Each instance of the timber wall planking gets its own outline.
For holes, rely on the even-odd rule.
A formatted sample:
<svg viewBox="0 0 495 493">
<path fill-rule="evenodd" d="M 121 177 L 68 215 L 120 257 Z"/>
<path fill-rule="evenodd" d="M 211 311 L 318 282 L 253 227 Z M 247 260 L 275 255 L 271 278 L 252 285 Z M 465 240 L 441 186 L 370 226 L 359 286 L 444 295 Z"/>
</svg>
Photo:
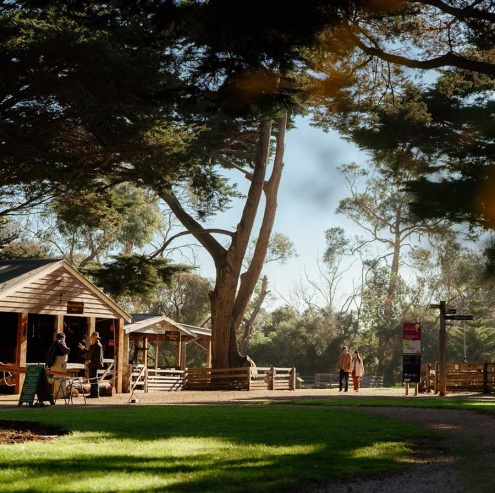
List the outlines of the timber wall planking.
<svg viewBox="0 0 495 493">
<path fill-rule="evenodd" d="M 119 314 L 103 303 L 99 297 L 82 283 L 73 278 L 70 278 L 63 268 L 33 281 L 0 300 L 0 311 L 9 312 L 25 312 L 45 314 L 53 314 L 67 315 L 67 301 L 84 302 L 84 314 L 70 314 L 83 317 L 93 316 L 103 318 L 119 318 Z"/>
</svg>

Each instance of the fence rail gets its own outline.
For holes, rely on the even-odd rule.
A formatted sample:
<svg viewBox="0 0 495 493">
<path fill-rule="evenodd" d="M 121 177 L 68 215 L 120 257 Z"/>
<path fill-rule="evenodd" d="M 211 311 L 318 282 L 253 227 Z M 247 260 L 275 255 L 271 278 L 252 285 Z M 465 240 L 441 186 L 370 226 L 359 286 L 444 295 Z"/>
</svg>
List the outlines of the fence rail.
<svg viewBox="0 0 495 493">
<path fill-rule="evenodd" d="M 205 368 L 191 368 L 186 371 L 184 387 L 187 390 L 250 390 L 250 367 L 242 367 L 240 368 L 217 369 Z"/>
<path fill-rule="evenodd" d="M 454 392 L 457 391 L 468 391 L 489 393 L 494 391 L 495 387 L 495 363 L 491 362 L 478 363 L 462 362 L 451 362 L 446 364 L 446 391 Z M 438 392 L 439 386 L 439 362 L 422 365 L 421 374 L 420 390 L 428 392 Z"/>
<path fill-rule="evenodd" d="M 199 368 L 191 368 L 184 371 L 167 369 L 155 369 L 146 367 L 142 365 L 137 365 L 132 368 L 131 377 L 131 389 L 141 389 L 146 392 L 151 391 L 198 390 L 254 390 L 258 389 L 269 390 L 294 390 L 296 386 L 296 368 L 254 367 L 247 367 L 223 369 Z"/>
<path fill-rule="evenodd" d="M 315 373 L 313 381 L 313 388 L 335 388 L 339 386 L 339 373 Z M 383 376 L 365 375 L 360 378 L 360 388 L 368 388 L 383 387 L 384 383 Z M 306 384 L 306 380 L 303 377 L 304 384 L 302 385 L 309 388 L 309 384 Z M 351 376 L 350 379 L 351 382 Z"/>
<path fill-rule="evenodd" d="M 251 369 L 251 374 L 250 385 L 252 390 L 256 389 L 265 390 L 295 390 L 297 384 L 296 381 L 296 372 L 295 368 L 258 367 L 256 367 Z"/>
<path fill-rule="evenodd" d="M 146 367 L 143 365 L 133 366 L 131 376 L 133 389 L 141 389 L 146 392 L 151 391 L 167 391 L 180 390 L 183 388 L 185 372 L 181 370 L 169 369 L 157 369 Z"/>
</svg>

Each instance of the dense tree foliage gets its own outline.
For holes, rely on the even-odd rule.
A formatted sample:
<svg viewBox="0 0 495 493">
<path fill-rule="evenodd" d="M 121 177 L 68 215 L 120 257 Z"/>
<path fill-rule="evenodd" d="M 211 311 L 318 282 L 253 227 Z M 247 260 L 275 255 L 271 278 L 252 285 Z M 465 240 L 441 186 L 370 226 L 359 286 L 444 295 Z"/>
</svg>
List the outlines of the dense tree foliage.
<svg viewBox="0 0 495 493">
<path fill-rule="evenodd" d="M 39 0 L 0 2 L 0 216 L 56 198 L 50 205 L 61 220 L 59 230 L 62 235 L 102 240 L 89 257 L 116 246 L 117 237 L 126 255 L 140 244 L 136 229 L 147 227 L 141 222 L 118 223 L 125 215 L 125 197 L 115 190 L 128 182 L 163 201 L 185 228 L 156 249 L 154 259 L 128 255 L 102 268 L 99 273 L 119 272 L 121 281 L 110 286 L 122 296 L 129 294 L 128 271 L 148 275 L 149 286 L 132 286 L 146 294 L 158 282 L 170 279 L 161 256 L 175 238 L 187 233 L 206 249 L 215 263 L 216 277 L 210 296 L 214 367 L 237 366 L 245 362 L 237 347 L 238 334 L 266 257 L 277 208 L 277 194 L 282 174 L 286 130 L 291 128 L 294 113 L 307 111 L 309 102 L 320 111 L 315 120 L 323 129 L 333 127 L 371 153 L 375 162 L 414 175 L 408 187 L 427 206 L 414 211 L 433 220 L 439 217 L 492 229 L 490 188 L 493 180 L 492 64 L 494 8 L 492 2 L 436 1 L 329 1 L 300 2 L 276 0 L 268 11 L 262 1 L 234 2 L 228 0 L 108 2 L 98 3 L 76 0 L 53 2 Z M 362 333 L 350 313 L 328 308 L 323 315 L 307 312 L 321 335 L 327 322 L 336 342 L 348 338 L 371 353 L 378 339 L 390 336 L 408 312 L 407 301 L 418 295 L 394 272 L 369 259 L 362 295 Z M 208 229 L 204 220 L 229 206 L 230 198 L 240 195 L 222 173 L 236 169 L 250 184 L 238 225 L 230 230 Z M 405 80 L 404 74 L 391 64 L 428 69 L 455 66 L 426 91 Z M 296 332 L 298 322 L 284 325 L 288 342 L 279 359 L 281 365 L 300 345 L 316 346 L 311 339 Z M 351 215 L 358 211 L 356 200 L 342 205 Z M 251 237 L 258 237 L 251 259 L 246 263 Z M 261 215 L 261 230 L 255 232 L 257 214 Z M 314 351 L 305 358 L 319 359 Z M 390 372 L 396 365 L 390 356 Z"/>
<path fill-rule="evenodd" d="M 99 193 L 125 181 L 153 190 L 171 209 L 188 232 L 210 253 L 218 274 L 211 298 L 214 367 L 239 366 L 243 361 L 237 350 L 236 334 L 261 271 L 275 217 L 277 193 L 283 165 L 284 138 L 290 112 L 295 111 L 306 80 L 295 76 L 304 58 L 302 48 L 313 46 L 319 34 L 337 19 L 337 6 L 322 1 L 301 5 L 294 2 L 298 16 L 282 1 L 279 9 L 265 10 L 261 18 L 254 2 L 233 5 L 223 0 L 207 2 L 140 2 L 133 4 L 114 0 L 103 4 L 84 2 L 3 2 L 0 13 L 2 44 L 5 48 L 1 73 L 2 134 L 0 182 L 10 189 L 29 184 L 36 193 L 19 197 L 25 201 L 38 200 L 40 189 L 44 194 Z M 208 231 L 200 222 L 225 206 L 234 192 L 218 172 L 224 167 L 238 169 L 251 183 L 240 222 L 234 231 Z M 243 272 L 243 263 L 263 195 L 265 207 L 253 259 Z M 226 248 L 213 234 L 223 234 L 231 242 Z"/>
</svg>

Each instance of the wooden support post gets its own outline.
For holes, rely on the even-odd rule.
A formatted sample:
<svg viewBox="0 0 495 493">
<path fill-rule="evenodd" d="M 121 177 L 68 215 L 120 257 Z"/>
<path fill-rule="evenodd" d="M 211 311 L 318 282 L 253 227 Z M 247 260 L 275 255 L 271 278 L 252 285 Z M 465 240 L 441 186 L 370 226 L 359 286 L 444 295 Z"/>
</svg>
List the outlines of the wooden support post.
<svg viewBox="0 0 495 493">
<path fill-rule="evenodd" d="M 186 341 L 182 340 L 181 343 L 181 353 L 180 357 L 181 363 L 180 368 L 181 370 L 185 370 L 186 366 L 186 362 L 187 360 L 186 356 L 187 352 L 187 346 Z"/>
<path fill-rule="evenodd" d="M 432 366 L 431 364 L 427 364 L 426 369 L 427 372 L 426 377 L 426 392 L 429 393 L 431 392 L 431 370 Z"/>
<path fill-rule="evenodd" d="M 405 382 L 405 395 L 407 396 L 409 393 L 409 382 Z"/>
<path fill-rule="evenodd" d="M 210 336 L 207 341 L 207 345 L 206 362 L 206 366 L 207 368 L 211 368 L 212 362 L 212 341 Z"/>
<path fill-rule="evenodd" d="M 27 343 L 28 321 L 28 313 L 24 312 L 25 313 L 18 313 L 17 328 L 16 358 L 15 364 L 18 366 L 26 366 L 27 360 Z M 15 388 L 14 392 L 17 394 L 21 392 L 25 377 L 24 373 L 20 374 L 16 374 L 15 379 Z"/>
<path fill-rule="evenodd" d="M 155 366 L 154 364 L 155 370 L 159 368 L 159 346 L 160 336 L 157 332 L 155 339 Z"/>
<path fill-rule="evenodd" d="M 439 350 L 440 354 L 439 363 L 439 396 L 446 396 L 446 348 L 447 344 L 446 323 L 445 315 L 446 313 L 446 301 L 440 301 L 440 318 L 439 341 Z"/>
<path fill-rule="evenodd" d="M 56 340 L 56 335 L 59 333 L 63 332 L 64 328 L 64 316 L 62 315 L 55 315 L 55 320 L 54 329 L 53 340 Z"/>
<path fill-rule="evenodd" d="M 483 365 L 483 392 L 485 393 L 489 393 L 488 376 L 488 363 L 484 362 Z"/>
<path fill-rule="evenodd" d="M 127 365 L 128 356 L 124 341 L 124 336 L 125 332 L 123 319 L 121 317 L 115 321 L 114 332 L 114 369 L 115 373 L 114 386 L 116 393 L 122 393 L 123 385 L 123 379 L 124 365 Z"/>
<path fill-rule="evenodd" d="M 175 367 L 180 369 L 182 370 L 184 369 L 181 358 L 182 354 L 182 347 L 181 347 L 183 343 L 182 338 L 180 332 L 179 334 L 179 341 L 177 342 L 176 349 L 176 362 Z"/>
<path fill-rule="evenodd" d="M 86 342 L 86 346 L 89 347 L 90 341 L 91 341 L 90 336 L 95 330 L 96 332 L 96 321 L 95 317 L 88 317 L 87 320 L 87 325 Z"/>
<path fill-rule="evenodd" d="M 144 392 L 147 393 L 148 391 L 148 338 L 144 336 L 143 341 L 143 361 L 145 370 L 144 371 Z"/>
<path fill-rule="evenodd" d="M 88 317 L 87 320 L 87 329 L 85 342 L 86 348 L 88 348 L 91 343 L 91 336 L 90 338 L 92 332 L 96 331 L 96 318 L 94 317 Z M 88 382 L 89 382 L 89 370 L 87 366 L 85 366 L 85 376 Z"/>
</svg>

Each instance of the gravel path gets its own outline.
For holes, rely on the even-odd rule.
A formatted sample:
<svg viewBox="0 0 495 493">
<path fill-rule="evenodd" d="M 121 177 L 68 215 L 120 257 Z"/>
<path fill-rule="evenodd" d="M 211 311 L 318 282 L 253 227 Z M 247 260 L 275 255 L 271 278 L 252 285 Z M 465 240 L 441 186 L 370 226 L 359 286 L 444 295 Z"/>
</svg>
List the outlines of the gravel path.
<svg viewBox="0 0 495 493">
<path fill-rule="evenodd" d="M 420 449 L 413 459 L 414 465 L 397 474 L 384 474 L 372 479 L 332 483 L 323 488 L 314 489 L 303 493 L 403 493 L 406 489 L 424 493 L 495 493 L 495 418 L 474 412 L 434 409 L 361 407 L 360 410 L 402 420 L 441 433 L 442 439 L 425 439 Z M 307 389 L 293 391 L 251 391 L 195 392 L 191 391 L 136 393 L 137 402 L 131 402 L 129 393 L 87 401 L 87 406 L 156 405 L 240 405 L 271 400 L 281 401 L 295 399 L 325 399 L 342 397 L 334 390 L 324 390 Z M 430 398 L 437 399 L 442 398 L 432 394 L 416 396 L 405 396 L 404 389 L 362 389 L 360 394 L 350 393 L 347 397 L 359 399 L 364 396 L 371 397 L 394 397 L 403 399 Z M 0 395 L 0 411 L 17 405 L 18 396 Z M 454 398 L 478 397 L 495 403 L 495 395 L 473 394 L 456 394 Z M 74 400 L 74 406 L 84 406 L 83 399 L 79 397 Z"/>
<path fill-rule="evenodd" d="M 316 493 L 346 493 L 350 492 L 369 493 L 401 493 L 410 489 L 423 493 L 494 493 L 495 486 L 495 418 L 474 412 L 432 409 L 392 408 L 359 408 L 369 412 L 412 423 L 424 428 L 438 431 L 446 438 L 438 440 L 433 439 L 425 441 L 415 460 L 415 465 L 402 473 L 391 475 L 383 475 L 371 480 L 356 480 L 352 482 L 330 484 L 323 488 L 312 491 Z"/>
</svg>

